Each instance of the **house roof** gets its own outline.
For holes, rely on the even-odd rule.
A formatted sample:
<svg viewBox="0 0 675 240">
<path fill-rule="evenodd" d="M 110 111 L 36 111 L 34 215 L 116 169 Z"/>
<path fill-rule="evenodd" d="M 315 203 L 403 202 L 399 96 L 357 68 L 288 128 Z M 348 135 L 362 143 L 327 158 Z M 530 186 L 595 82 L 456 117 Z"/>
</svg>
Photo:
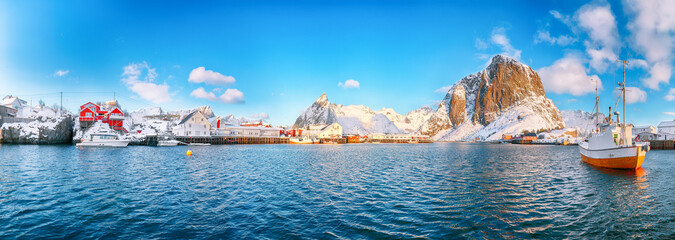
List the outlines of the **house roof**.
<svg viewBox="0 0 675 240">
<path fill-rule="evenodd" d="M 649 128 L 654 126 L 648 125 L 642 125 L 640 126 L 634 126 L 634 128 Z"/>
<path fill-rule="evenodd" d="M 662 121 L 658 126 L 659 128 L 666 127 L 675 127 L 675 120 L 671 121 Z"/>
<path fill-rule="evenodd" d="M 1 104 L 4 105 L 8 105 L 12 104 L 16 101 L 19 101 L 20 104 L 26 104 L 28 103 L 24 100 L 20 99 L 19 98 L 15 96 L 8 95 L 4 98 L 3 99 Z"/>
<path fill-rule="evenodd" d="M 181 124 L 184 124 L 186 122 L 196 114 L 199 113 L 201 115 L 200 111 L 195 111 L 189 114 L 179 122 L 179 126 Z"/>
</svg>

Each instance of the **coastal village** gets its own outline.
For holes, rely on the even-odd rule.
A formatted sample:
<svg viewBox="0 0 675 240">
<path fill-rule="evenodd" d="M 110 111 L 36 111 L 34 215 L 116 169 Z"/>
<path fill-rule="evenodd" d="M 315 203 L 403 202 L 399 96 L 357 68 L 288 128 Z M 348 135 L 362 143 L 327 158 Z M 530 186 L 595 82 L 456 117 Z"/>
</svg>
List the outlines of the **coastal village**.
<svg viewBox="0 0 675 240">
<path fill-rule="evenodd" d="M 343 134 L 342 127 L 339 123 L 313 125 L 300 128 L 293 128 L 285 126 L 273 126 L 261 120 L 253 120 L 242 118 L 215 116 L 210 107 L 201 107 L 187 111 L 164 112 L 159 108 L 144 109 L 145 111 L 126 113 L 120 108 L 117 100 L 102 102 L 87 102 L 80 106 L 79 113 L 75 114 L 44 106 L 29 106 L 26 101 L 14 96 L 5 96 L 0 107 L 0 122 L 2 126 L 0 134 L 4 143 L 56 143 L 51 141 L 39 141 L 49 137 L 39 131 L 50 126 L 38 126 L 44 122 L 50 122 L 55 118 L 61 117 L 62 122 L 72 121 L 72 134 L 61 133 L 72 136 L 72 143 L 78 143 L 94 134 L 104 132 L 117 135 L 124 139 L 128 139 L 131 145 L 157 145 L 161 138 L 171 138 L 182 144 L 285 144 L 289 143 L 310 144 L 383 143 L 429 143 L 433 141 L 427 136 L 416 134 L 398 134 L 376 133 L 364 135 Z M 18 139 L 11 133 L 12 129 L 21 129 L 22 135 L 27 135 L 27 139 Z M 295 138 L 305 142 L 294 142 Z M 31 142 L 30 137 L 38 141 Z"/>
<path fill-rule="evenodd" d="M 345 134 L 340 123 L 310 125 L 305 127 L 273 126 L 261 120 L 254 120 L 229 116 L 216 116 L 208 106 L 185 111 L 165 112 L 158 108 L 152 108 L 130 113 L 123 111 L 116 100 L 101 102 L 88 102 L 81 105 L 77 114 L 41 105 L 31 106 L 24 100 L 16 96 L 5 96 L 0 107 L 0 136 L 4 143 L 32 143 L 39 144 L 62 143 L 49 140 L 49 135 L 39 131 L 58 126 L 57 121 L 62 121 L 61 125 L 72 126 L 71 133 L 63 132 L 62 135 L 72 136 L 70 143 L 78 143 L 96 133 L 102 131 L 116 134 L 124 139 L 128 139 L 131 145 L 158 145 L 162 138 L 174 139 L 181 144 L 292 144 L 294 139 L 306 140 L 303 144 L 402 143 L 430 143 L 434 141 L 430 136 L 413 133 L 391 133 Z M 500 143 L 576 145 L 589 134 L 583 127 L 571 127 L 539 132 L 523 132 L 502 135 L 499 141 L 482 141 L 478 139 L 472 141 Z M 675 141 L 675 120 L 661 122 L 657 125 L 632 126 L 633 140 L 637 142 L 651 142 L 652 149 L 672 149 Z M 27 136 L 24 140 L 11 135 L 12 129 L 21 129 L 22 134 Z M 600 113 L 602 119 L 606 121 L 606 117 Z"/>
</svg>

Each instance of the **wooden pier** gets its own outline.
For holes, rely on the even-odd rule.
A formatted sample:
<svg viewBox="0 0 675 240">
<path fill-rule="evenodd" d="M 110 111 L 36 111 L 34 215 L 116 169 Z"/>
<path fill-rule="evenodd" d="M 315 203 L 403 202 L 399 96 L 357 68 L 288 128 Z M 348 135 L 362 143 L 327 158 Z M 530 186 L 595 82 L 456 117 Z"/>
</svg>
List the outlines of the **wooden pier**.
<svg viewBox="0 0 675 240">
<path fill-rule="evenodd" d="M 224 136 L 215 136 L 193 137 L 183 137 L 176 137 L 176 140 L 187 143 L 208 143 L 213 145 L 234 144 L 281 144 L 288 143 L 288 137 L 246 137 Z"/>
<path fill-rule="evenodd" d="M 176 136 L 174 139 L 187 144 L 194 143 L 207 143 L 213 145 L 238 144 L 289 144 L 289 137 L 247 137 L 225 136 Z M 319 139 L 319 144 L 348 144 L 363 143 L 361 142 L 352 142 L 348 141 L 348 138 L 341 138 L 325 138 Z M 132 141 L 129 145 L 141 145 L 156 146 L 158 142 L 158 136 L 148 136 L 141 141 Z M 370 143 L 374 142 L 381 143 L 416 143 L 411 141 L 408 139 L 378 139 L 374 140 L 371 140 Z M 414 140 L 418 143 L 433 143 L 433 140 L 427 139 L 422 139 L 418 140 Z"/>
<path fill-rule="evenodd" d="M 675 140 L 650 140 L 650 149 L 653 150 L 675 150 Z"/>
<path fill-rule="evenodd" d="M 519 139 L 515 139 L 517 140 L 512 140 L 511 143 L 516 144 L 532 144 L 532 140 L 527 140 Z"/>
<path fill-rule="evenodd" d="M 347 142 L 347 138 L 321 138 L 320 140 L 319 138 L 319 143 L 322 144 L 346 144 Z"/>
<path fill-rule="evenodd" d="M 428 139 L 424 139 L 414 140 L 417 142 L 411 142 L 411 140 L 409 139 L 372 139 L 368 141 L 371 143 L 431 143 L 434 141 L 432 140 Z"/>
</svg>

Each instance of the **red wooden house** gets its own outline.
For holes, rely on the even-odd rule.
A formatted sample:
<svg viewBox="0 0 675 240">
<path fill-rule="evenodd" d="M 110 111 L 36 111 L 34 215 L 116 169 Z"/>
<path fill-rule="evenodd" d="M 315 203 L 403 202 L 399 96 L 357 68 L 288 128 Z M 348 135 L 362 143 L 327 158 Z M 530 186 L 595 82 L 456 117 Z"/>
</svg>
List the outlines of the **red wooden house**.
<svg viewBox="0 0 675 240">
<path fill-rule="evenodd" d="M 124 117 L 124 113 L 118 108 L 113 106 L 112 109 L 104 109 L 100 106 L 91 102 L 88 102 L 80 107 L 80 111 L 79 118 L 81 128 L 87 128 L 94 124 L 96 121 L 100 121 L 109 125 L 113 130 L 126 131 L 123 126 Z"/>
</svg>

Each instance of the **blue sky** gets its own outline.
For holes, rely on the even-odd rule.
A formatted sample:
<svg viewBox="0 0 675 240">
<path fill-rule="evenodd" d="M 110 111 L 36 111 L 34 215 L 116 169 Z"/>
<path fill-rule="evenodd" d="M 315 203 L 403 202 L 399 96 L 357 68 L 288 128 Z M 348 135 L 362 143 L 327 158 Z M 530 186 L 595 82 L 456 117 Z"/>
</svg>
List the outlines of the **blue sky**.
<svg viewBox="0 0 675 240">
<path fill-rule="evenodd" d="M 675 119 L 675 86 L 671 85 L 675 39 L 674 1 L 653 2 L 627 0 L 623 1 L 483 1 L 273 1 L 194 2 L 54 1 L 0 1 L 0 95 L 13 94 L 28 100 L 44 99 L 48 104 L 58 103 L 59 95 L 42 93 L 65 92 L 64 106 L 73 111 L 84 102 L 112 99 L 114 91 L 123 107 L 130 111 L 149 106 L 162 106 L 166 111 L 210 105 L 218 115 L 234 114 L 239 116 L 266 115 L 273 124 L 291 124 L 302 110 L 325 91 L 331 101 L 343 104 L 362 104 L 375 109 L 390 107 L 403 114 L 426 105 L 435 107 L 445 94 L 442 89 L 483 68 L 491 56 L 502 53 L 518 59 L 539 72 L 548 95 L 560 109 L 592 110 L 594 101 L 592 77 L 601 79 L 601 111 L 617 100 L 612 90 L 621 78 L 620 65 L 614 58 L 630 59 L 632 63 L 627 73 L 627 85 L 631 87 L 628 120 L 640 124 L 658 124 L 658 120 Z"/>
</svg>

